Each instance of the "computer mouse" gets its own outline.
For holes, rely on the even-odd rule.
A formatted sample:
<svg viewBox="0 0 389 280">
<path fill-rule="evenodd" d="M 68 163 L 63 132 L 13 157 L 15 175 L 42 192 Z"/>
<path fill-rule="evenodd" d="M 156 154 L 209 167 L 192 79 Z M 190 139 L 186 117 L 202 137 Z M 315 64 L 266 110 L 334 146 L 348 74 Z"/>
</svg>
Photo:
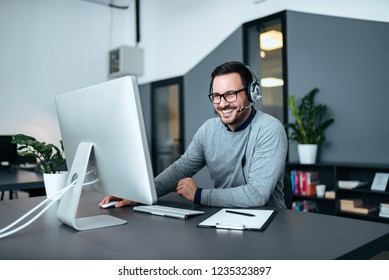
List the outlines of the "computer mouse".
<svg viewBox="0 0 389 280">
<path fill-rule="evenodd" d="M 102 208 L 108 208 L 115 207 L 116 203 L 118 203 L 118 201 L 111 201 L 107 203 L 100 206 Z"/>
</svg>

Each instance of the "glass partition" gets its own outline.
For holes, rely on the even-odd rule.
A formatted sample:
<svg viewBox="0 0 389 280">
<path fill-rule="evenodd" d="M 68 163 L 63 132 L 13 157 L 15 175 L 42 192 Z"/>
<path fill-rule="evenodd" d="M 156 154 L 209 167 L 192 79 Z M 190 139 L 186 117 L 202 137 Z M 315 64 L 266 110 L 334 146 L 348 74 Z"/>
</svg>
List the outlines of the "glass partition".
<svg viewBox="0 0 389 280">
<path fill-rule="evenodd" d="M 152 83 L 152 128 L 152 152 L 154 175 L 157 175 L 177 159 L 179 158 L 182 153 L 183 145 L 182 141 L 183 129 L 182 125 L 183 121 L 182 94 L 182 78 L 174 78 L 166 80 Z"/>
<path fill-rule="evenodd" d="M 245 31 L 245 61 L 257 74 L 260 81 L 262 94 L 263 97 L 260 105 L 257 105 L 262 111 L 274 116 L 283 123 L 287 123 L 287 96 L 285 88 L 284 65 L 284 51 L 285 45 L 284 41 L 283 20 L 281 15 L 276 17 L 265 18 L 248 23 L 244 25 Z"/>
</svg>

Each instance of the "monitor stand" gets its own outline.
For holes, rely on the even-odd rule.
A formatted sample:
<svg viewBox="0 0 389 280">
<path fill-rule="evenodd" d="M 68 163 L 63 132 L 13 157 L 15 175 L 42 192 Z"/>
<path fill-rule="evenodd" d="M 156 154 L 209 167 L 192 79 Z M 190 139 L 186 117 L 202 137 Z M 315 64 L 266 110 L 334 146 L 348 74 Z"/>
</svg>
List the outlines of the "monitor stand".
<svg viewBox="0 0 389 280">
<path fill-rule="evenodd" d="M 65 187 L 66 187 L 75 182 L 76 182 L 74 186 L 64 193 L 61 199 L 57 213 L 57 218 L 63 223 L 79 231 L 101 228 L 125 224 L 128 221 L 108 215 L 101 215 L 77 218 L 76 217 L 78 207 L 84 182 L 86 176 L 89 159 L 90 159 L 93 147 L 93 143 L 87 142 L 82 142 L 78 146 L 73 163 L 66 182 Z"/>
</svg>

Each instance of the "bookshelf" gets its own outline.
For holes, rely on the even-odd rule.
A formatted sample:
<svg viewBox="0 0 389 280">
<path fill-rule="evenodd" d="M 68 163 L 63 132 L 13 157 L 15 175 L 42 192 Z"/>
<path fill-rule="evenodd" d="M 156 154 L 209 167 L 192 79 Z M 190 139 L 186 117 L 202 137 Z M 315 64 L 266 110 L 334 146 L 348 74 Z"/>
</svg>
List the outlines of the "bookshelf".
<svg viewBox="0 0 389 280">
<path fill-rule="evenodd" d="M 380 203 L 389 201 L 389 191 L 387 186 L 386 191 L 381 191 L 371 190 L 371 186 L 376 172 L 389 173 L 389 165 L 379 164 L 339 163 L 329 163 L 301 164 L 298 162 L 288 162 L 286 165 L 286 173 L 290 176 L 293 171 L 308 172 L 317 172 L 319 175 L 319 182 L 327 186 L 326 191 L 331 190 L 335 192 L 335 198 L 331 199 L 314 195 L 301 194 L 294 194 L 292 198 L 296 209 L 299 210 L 299 205 L 303 205 L 307 207 L 304 211 L 309 211 L 352 218 L 360 219 L 385 223 L 389 223 L 389 218 L 378 217 Z M 343 199 L 362 199 L 364 205 L 371 205 L 377 207 L 377 211 L 367 214 L 363 214 L 348 212 L 341 210 L 340 201 Z M 369 183 L 364 186 L 352 189 L 342 189 L 338 187 L 338 180 L 351 180 L 366 181 Z"/>
</svg>

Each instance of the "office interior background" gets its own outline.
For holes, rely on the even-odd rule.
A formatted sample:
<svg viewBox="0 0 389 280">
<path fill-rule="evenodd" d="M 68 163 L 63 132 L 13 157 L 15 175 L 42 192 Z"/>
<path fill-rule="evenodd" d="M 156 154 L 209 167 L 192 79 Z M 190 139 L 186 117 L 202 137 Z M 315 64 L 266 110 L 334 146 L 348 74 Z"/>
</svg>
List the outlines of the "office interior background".
<svg viewBox="0 0 389 280">
<path fill-rule="evenodd" d="M 389 2 L 382 0 L 363 1 L 347 0 L 322 0 L 318 1 L 300 0 L 289 1 L 275 0 L 202 0 L 198 1 L 178 0 L 140 0 L 138 15 L 135 8 L 135 0 L 112 1 L 118 6 L 129 5 L 127 9 L 108 7 L 110 0 L 13 0 L 0 0 L 0 34 L 2 41 L 0 48 L 0 128 L 1 134 L 25 133 L 45 141 L 58 143 L 60 136 L 54 101 L 55 95 L 109 80 L 109 51 L 123 45 L 144 49 L 143 74 L 138 76 L 145 121 L 152 152 L 159 148 L 154 142 L 157 127 L 153 122 L 152 110 L 156 110 L 156 99 L 152 92 L 170 81 L 176 82 L 182 90 L 179 131 L 175 132 L 182 150 L 188 145 L 198 127 L 207 119 L 215 115 L 207 97 L 210 73 L 216 65 L 229 60 L 241 60 L 249 63 L 245 43 L 245 24 L 285 11 L 287 33 L 284 39 L 287 47 L 287 75 L 286 92 L 300 97 L 315 87 L 321 89 L 316 100 L 328 104 L 335 122 L 328 130 L 326 144 L 321 148 L 319 156 L 320 161 L 375 163 L 388 164 L 389 158 L 387 120 L 389 116 L 387 108 L 389 81 L 387 71 L 389 67 Z M 199 184 L 206 186 L 210 183 L 205 170 L 198 175 Z M 291 143 L 289 153 L 289 160 L 297 160 L 296 146 Z"/>
</svg>

